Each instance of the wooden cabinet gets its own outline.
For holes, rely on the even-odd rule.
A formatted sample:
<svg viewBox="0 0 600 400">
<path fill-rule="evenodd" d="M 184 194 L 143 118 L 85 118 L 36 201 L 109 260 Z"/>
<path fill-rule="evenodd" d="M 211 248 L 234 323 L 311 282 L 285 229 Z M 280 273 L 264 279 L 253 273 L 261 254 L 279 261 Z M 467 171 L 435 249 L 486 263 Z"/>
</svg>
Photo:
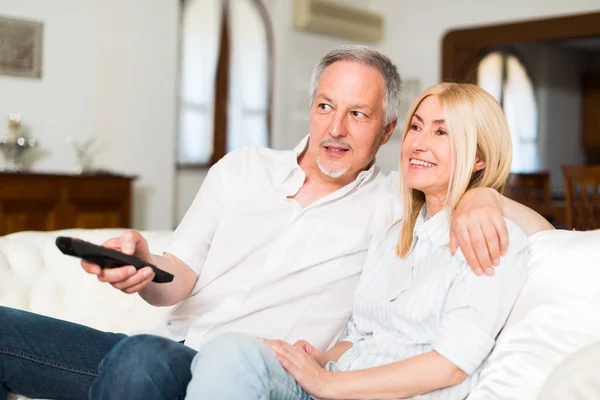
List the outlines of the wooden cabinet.
<svg viewBox="0 0 600 400">
<path fill-rule="evenodd" d="M 70 175 L 31 173 L 6 173 L 0 173 L 0 235 L 26 230 L 52 230 L 72 228 L 113 228 L 130 226 L 132 182 L 134 177 L 114 175 Z"/>
</svg>

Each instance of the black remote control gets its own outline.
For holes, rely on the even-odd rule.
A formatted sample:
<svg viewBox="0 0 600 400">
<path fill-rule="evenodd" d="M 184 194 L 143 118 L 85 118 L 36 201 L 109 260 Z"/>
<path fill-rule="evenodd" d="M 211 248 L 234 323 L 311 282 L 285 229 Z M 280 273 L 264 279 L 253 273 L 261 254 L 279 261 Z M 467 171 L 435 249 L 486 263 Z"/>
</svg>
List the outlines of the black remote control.
<svg viewBox="0 0 600 400">
<path fill-rule="evenodd" d="M 75 238 L 59 236 L 56 240 L 56 245 L 62 253 L 83 259 L 90 262 L 98 265 L 102 268 L 114 268 L 131 265 L 138 269 L 148 266 L 152 268 L 155 274 L 152 282 L 163 283 L 171 282 L 175 276 L 135 257 L 124 254 L 124 253 L 97 245 Z"/>
</svg>

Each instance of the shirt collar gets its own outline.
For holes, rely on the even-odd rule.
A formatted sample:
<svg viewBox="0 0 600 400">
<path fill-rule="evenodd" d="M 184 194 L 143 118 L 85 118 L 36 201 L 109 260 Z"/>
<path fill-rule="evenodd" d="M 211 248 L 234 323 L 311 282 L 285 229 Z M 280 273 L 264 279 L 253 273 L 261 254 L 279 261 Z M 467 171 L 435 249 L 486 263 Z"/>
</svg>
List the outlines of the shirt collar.
<svg viewBox="0 0 600 400">
<path fill-rule="evenodd" d="M 273 180 L 275 186 L 281 186 L 289 177 L 293 171 L 300 168 L 298 164 L 298 158 L 305 150 L 308 144 L 309 135 L 306 135 L 292 151 L 288 151 L 286 155 L 282 164 L 282 168 L 274 175 Z"/>
<path fill-rule="evenodd" d="M 307 148 L 310 134 L 307 134 L 298 144 L 294 149 L 287 154 L 281 169 L 277 173 L 273 181 L 276 186 L 281 186 L 290 176 L 294 170 L 299 169 L 298 158 Z M 376 161 L 375 158 L 368 169 L 360 172 L 354 182 L 352 186 L 356 185 L 360 186 L 369 180 L 378 169 L 376 166 Z"/>
<path fill-rule="evenodd" d="M 427 209 L 425 205 L 423 205 L 416 222 L 414 232 L 415 236 L 420 239 L 423 239 L 427 237 L 438 247 L 442 248 L 448 245 L 450 240 L 450 213 L 448 208 L 444 208 L 431 218 L 427 218 Z"/>
<path fill-rule="evenodd" d="M 370 180 L 370 179 L 379 169 L 376 165 L 376 159 L 374 159 L 372 163 L 368 169 L 366 170 L 361 171 L 357 176 L 356 180 L 355 181 L 359 187 Z"/>
</svg>

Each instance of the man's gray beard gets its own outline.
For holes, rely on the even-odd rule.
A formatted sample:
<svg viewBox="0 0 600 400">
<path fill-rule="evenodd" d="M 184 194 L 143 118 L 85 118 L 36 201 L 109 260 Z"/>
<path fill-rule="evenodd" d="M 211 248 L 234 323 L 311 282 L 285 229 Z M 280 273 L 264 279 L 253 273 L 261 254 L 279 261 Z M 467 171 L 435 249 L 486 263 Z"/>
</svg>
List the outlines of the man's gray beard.
<svg viewBox="0 0 600 400">
<path fill-rule="evenodd" d="M 323 166 L 321 164 L 319 160 L 317 158 L 317 164 L 321 172 L 325 175 L 331 178 L 336 179 L 342 176 L 349 171 L 350 167 L 350 165 L 342 169 L 336 170 L 328 170 Z"/>
</svg>

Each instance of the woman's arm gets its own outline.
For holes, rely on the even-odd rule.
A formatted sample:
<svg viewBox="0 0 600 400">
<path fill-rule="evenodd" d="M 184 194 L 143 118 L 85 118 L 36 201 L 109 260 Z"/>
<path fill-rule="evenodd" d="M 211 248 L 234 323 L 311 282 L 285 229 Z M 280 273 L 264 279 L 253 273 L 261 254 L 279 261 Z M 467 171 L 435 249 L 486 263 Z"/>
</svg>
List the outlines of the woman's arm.
<svg viewBox="0 0 600 400">
<path fill-rule="evenodd" d="M 340 372 L 330 372 L 329 381 L 320 397 L 335 399 L 359 398 L 364 399 L 393 399 L 410 397 L 459 384 L 466 378 L 467 374 L 435 351 L 431 351 L 414 357 L 393 363 L 363 370 Z"/>
<path fill-rule="evenodd" d="M 281 341 L 265 341 L 266 345 L 271 348 L 282 365 L 309 394 L 318 398 L 337 399 L 359 398 L 364 399 L 390 399 L 410 397 L 459 384 L 468 375 L 434 350 L 408 359 L 377 367 L 354 371 L 342 372 L 331 372 L 324 369 L 308 354 L 297 347 L 293 346 Z"/>
</svg>

